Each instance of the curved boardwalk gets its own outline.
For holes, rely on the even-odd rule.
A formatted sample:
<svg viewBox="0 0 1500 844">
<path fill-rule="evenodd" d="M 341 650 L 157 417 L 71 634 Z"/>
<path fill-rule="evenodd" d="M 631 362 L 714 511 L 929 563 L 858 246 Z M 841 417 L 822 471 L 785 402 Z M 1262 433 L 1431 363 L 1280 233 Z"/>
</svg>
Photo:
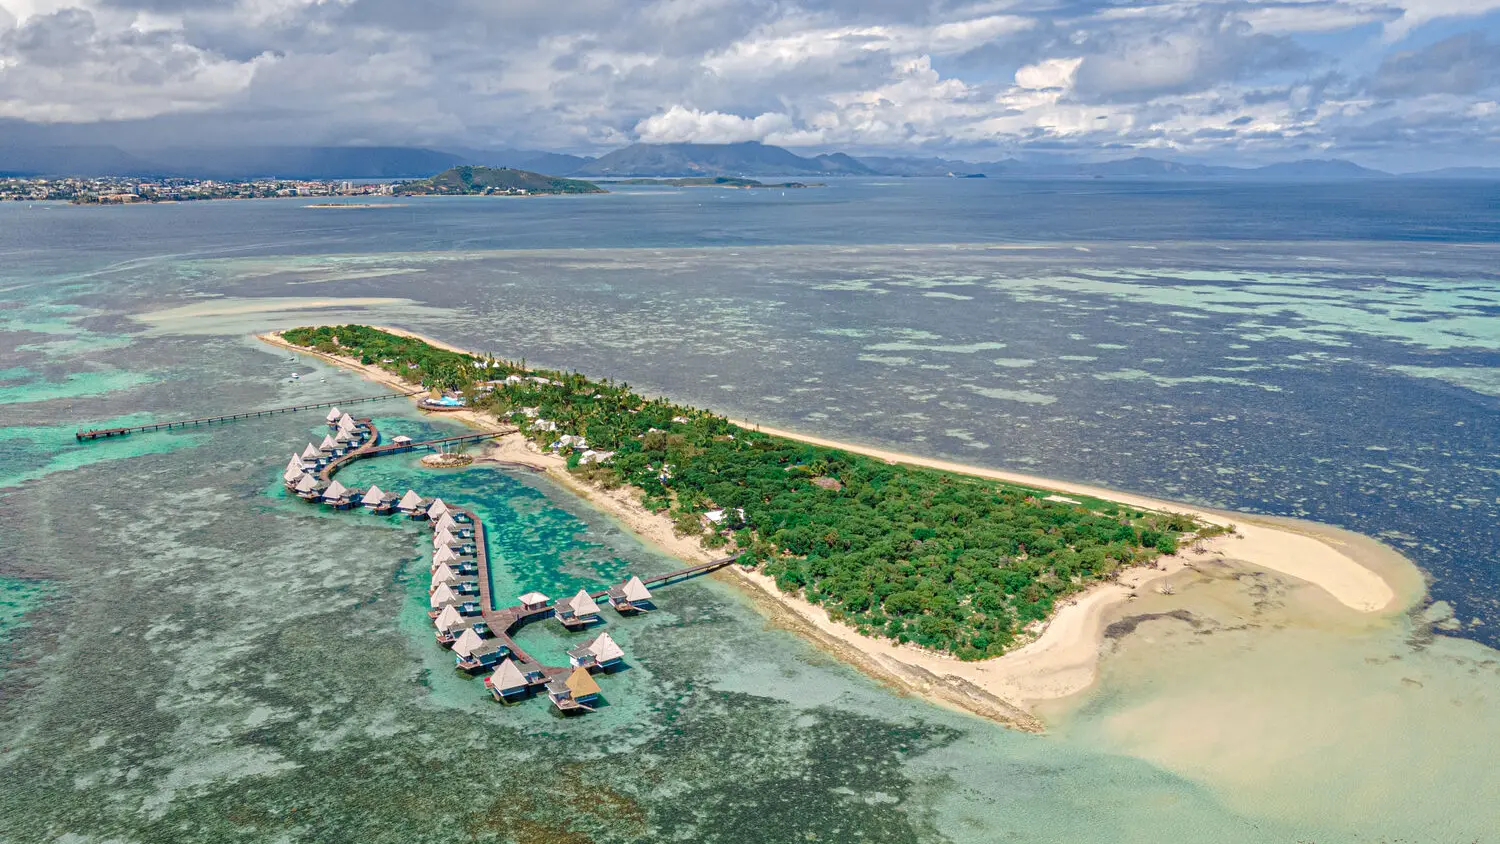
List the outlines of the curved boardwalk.
<svg viewBox="0 0 1500 844">
<path fill-rule="evenodd" d="M 574 667 L 545 665 L 528 654 L 512 637 L 525 624 L 555 616 L 556 608 L 551 600 L 528 606 L 520 604 L 498 607 L 492 594 L 485 528 L 475 513 L 467 509 L 444 504 L 448 513 L 463 526 L 472 529 L 473 561 L 477 569 L 479 613 L 493 638 L 515 663 L 526 679 L 528 692 L 544 687 L 576 671 Z M 352 420 L 369 433 L 358 446 L 321 464 L 314 475 L 325 488 L 340 470 L 362 459 L 484 441 L 502 435 L 497 433 L 466 434 L 424 441 L 406 441 L 381 445 L 379 431 L 369 419 Z M 641 579 L 644 585 L 666 585 L 716 570 L 734 561 L 737 557 L 728 557 Z M 350 489 L 343 509 L 361 508 L 359 491 Z M 553 699 L 560 710 L 588 710 L 589 706 Z M 496 463 L 537 472 L 544 471 L 525 464 L 491 461 L 492 465 Z M 602 589 L 589 593 L 592 599 L 607 598 L 609 589 Z M 307 500 L 327 503 L 320 494 Z M 293 486 L 292 477 L 286 477 L 288 489 Z"/>
</svg>

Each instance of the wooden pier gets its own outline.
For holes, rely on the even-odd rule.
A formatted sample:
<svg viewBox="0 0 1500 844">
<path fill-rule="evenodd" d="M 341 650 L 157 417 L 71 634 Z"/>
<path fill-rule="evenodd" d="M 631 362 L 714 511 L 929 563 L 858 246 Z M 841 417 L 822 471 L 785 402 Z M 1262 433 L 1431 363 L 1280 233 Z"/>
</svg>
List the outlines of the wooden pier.
<svg viewBox="0 0 1500 844">
<path fill-rule="evenodd" d="M 309 410 L 351 405 L 395 398 L 407 398 L 424 393 L 426 389 L 409 392 L 395 393 L 376 396 L 350 398 L 195 419 L 147 424 L 135 426 L 105 429 L 93 429 L 76 432 L 75 439 L 81 442 L 125 436 L 136 433 L 178 429 Z"/>
</svg>

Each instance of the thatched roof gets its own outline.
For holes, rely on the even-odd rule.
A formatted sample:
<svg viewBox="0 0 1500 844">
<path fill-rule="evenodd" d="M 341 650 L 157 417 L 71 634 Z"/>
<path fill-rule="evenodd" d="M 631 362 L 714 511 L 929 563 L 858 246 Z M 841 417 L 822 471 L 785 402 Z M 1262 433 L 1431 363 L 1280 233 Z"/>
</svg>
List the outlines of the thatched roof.
<svg viewBox="0 0 1500 844">
<path fill-rule="evenodd" d="M 398 507 L 409 510 L 415 509 L 421 503 L 421 497 L 412 490 L 409 489 L 401 498 L 398 503 Z"/>
<path fill-rule="evenodd" d="M 452 646 L 453 651 L 460 656 L 467 657 L 484 644 L 484 639 L 471 627 L 461 633 Z"/>
<path fill-rule="evenodd" d="M 304 475 L 295 488 L 299 492 L 310 492 L 316 488 L 318 484 L 318 480 L 317 476 L 309 473 Z"/>
<path fill-rule="evenodd" d="M 519 688 L 524 688 L 527 684 L 525 677 L 512 660 L 507 658 L 503 660 L 493 673 L 491 681 L 492 687 L 503 692 Z"/>
<path fill-rule="evenodd" d="M 633 575 L 624 585 L 623 592 L 624 596 L 628 601 L 635 602 L 650 600 L 651 594 L 639 577 Z"/>
<path fill-rule="evenodd" d="M 430 607 L 436 608 L 461 602 L 461 597 L 452 589 L 446 585 L 441 585 L 432 594 L 430 600 Z"/>
<path fill-rule="evenodd" d="M 386 495 L 377 485 L 372 485 L 366 492 L 362 499 L 362 503 L 366 505 L 379 505 L 385 499 Z"/>
<path fill-rule="evenodd" d="M 580 588 L 579 592 L 568 601 L 575 615 L 580 616 L 596 615 L 600 612 L 600 608 L 590 596 L 586 590 Z"/>
<path fill-rule="evenodd" d="M 599 663 L 604 663 L 624 657 L 624 652 L 608 633 L 604 632 L 594 639 L 588 646 Z"/>
<path fill-rule="evenodd" d="M 458 541 L 448 529 L 439 529 L 433 539 L 433 545 L 435 549 L 446 546 L 450 546 L 454 544 Z"/>
<path fill-rule="evenodd" d="M 437 520 L 448 511 L 447 505 L 439 498 L 434 500 L 428 509 L 427 514 L 431 519 Z"/>
<path fill-rule="evenodd" d="M 565 682 L 574 699 L 578 699 L 601 693 L 601 688 L 586 669 L 580 667 L 574 670 Z"/>
<path fill-rule="evenodd" d="M 449 532 L 458 528 L 458 523 L 453 518 L 450 512 L 444 512 L 434 525 L 434 530 L 438 531 Z"/>
<path fill-rule="evenodd" d="M 449 605 L 444 607 L 435 620 L 435 625 L 437 629 L 446 632 L 456 627 L 464 625 L 464 618 L 454 606 Z"/>
<path fill-rule="evenodd" d="M 335 499 L 342 498 L 348 495 L 350 491 L 346 487 L 334 479 L 324 493 L 325 498 Z"/>
<path fill-rule="evenodd" d="M 334 438 L 326 434 L 319 447 L 322 450 L 331 451 L 338 447 L 338 444 Z"/>
<path fill-rule="evenodd" d="M 442 564 L 460 559 L 460 555 L 455 552 L 450 546 L 442 546 L 435 551 L 433 557 L 434 564 Z"/>
<path fill-rule="evenodd" d="M 317 447 L 310 443 L 309 443 L 300 456 L 305 460 L 317 460 L 322 456 L 320 451 Z"/>
<path fill-rule="evenodd" d="M 333 406 L 326 417 L 326 421 L 330 424 L 334 423 L 339 419 L 342 414 L 339 408 Z"/>
<path fill-rule="evenodd" d="M 528 605 L 544 604 L 550 600 L 549 597 L 542 593 L 533 591 L 522 595 L 518 599 L 521 604 Z"/>
</svg>

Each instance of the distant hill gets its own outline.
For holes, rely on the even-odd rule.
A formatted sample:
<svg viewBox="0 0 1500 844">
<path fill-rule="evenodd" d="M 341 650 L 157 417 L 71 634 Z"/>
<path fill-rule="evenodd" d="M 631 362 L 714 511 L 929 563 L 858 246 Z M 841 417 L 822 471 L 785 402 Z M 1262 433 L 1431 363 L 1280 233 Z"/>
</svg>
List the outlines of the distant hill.
<svg viewBox="0 0 1500 844">
<path fill-rule="evenodd" d="M 510 149 L 482 149 L 462 147 L 445 147 L 444 151 L 459 156 L 461 164 L 479 166 L 511 168 L 567 176 L 594 159 L 589 157 L 536 150 Z"/>
<path fill-rule="evenodd" d="M 112 146 L 0 146 L 0 176 L 16 177 L 71 176 L 139 176 L 155 174 L 158 166 Z"/>
<path fill-rule="evenodd" d="M 1358 165 L 1348 161 L 1336 159 L 1309 159 L 1275 164 L 1242 171 L 1244 175 L 1254 178 L 1282 181 L 1319 181 L 1376 178 L 1389 178 L 1390 174 Z M 1236 168 L 1223 168 L 1232 170 Z"/>
<path fill-rule="evenodd" d="M 523 191 L 529 194 L 575 194 L 606 193 L 604 189 L 592 182 L 556 177 L 518 169 L 480 167 L 465 165 L 446 170 L 430 178 L 402 183 L 395 191 L 401 195 L 479 195 L 513 193 Z"/>
<path fill-rule="evenodd" d="M 1434 170 L 1416 172 L 1403 174 L 1403 178 L 1426 179 L 1464 180 L 1500 181 L 1500 168 L 1494 167 L 1454 167 Z"/>
<path fill-rule="evenodd" d="M 635 144 L 605 155 L 580 167 L 574 174 L 581 176 L 676 176 L 719 175 L 730 176 L 855 174 L 868 175 L 875 173 L 849 156 L 840 154 L 807 159 L 780 147 L 753 142 L 730 144 Z"/>
</svg>

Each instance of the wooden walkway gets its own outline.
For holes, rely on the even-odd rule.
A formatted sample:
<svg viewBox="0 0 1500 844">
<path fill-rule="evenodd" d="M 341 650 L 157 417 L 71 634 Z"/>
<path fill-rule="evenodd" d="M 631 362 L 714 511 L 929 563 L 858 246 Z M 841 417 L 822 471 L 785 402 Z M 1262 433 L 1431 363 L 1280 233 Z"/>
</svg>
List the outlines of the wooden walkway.
<svg viewBox="0 0 1500 844">
<path fill-rule="evenodd" d="M 177 429 L 308 410 L 352 405 L 395 398 L 407 398 L 426 392 L 426 389 L 410 392 L 396 393 L 365 397 L 359 397 L 298 405 L 203 418 L 106 429 L 93 429 L 76 432 L 75 439 L 80 442 L 124 436 L 135 433 Z"/>
</svg>

